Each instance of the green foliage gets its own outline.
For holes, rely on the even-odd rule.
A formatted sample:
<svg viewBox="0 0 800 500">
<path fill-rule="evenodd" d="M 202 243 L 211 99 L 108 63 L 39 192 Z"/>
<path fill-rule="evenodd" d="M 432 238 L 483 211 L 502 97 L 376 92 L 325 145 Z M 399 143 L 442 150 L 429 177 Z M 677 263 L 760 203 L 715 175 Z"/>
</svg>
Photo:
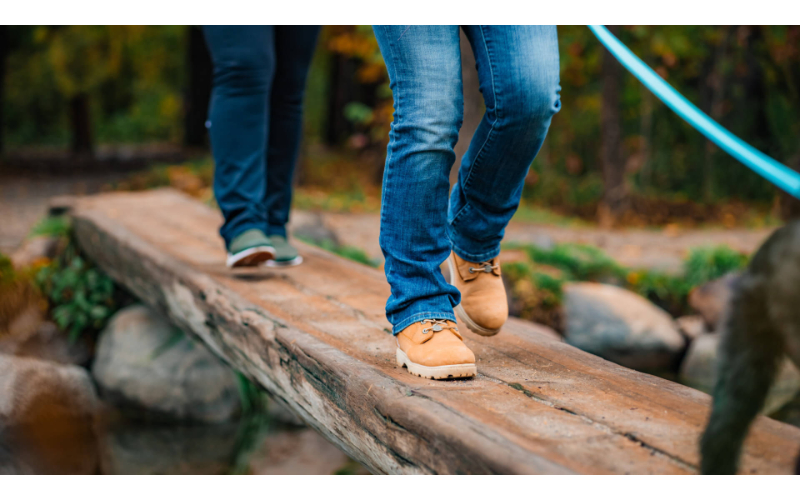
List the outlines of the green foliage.
<svg viewBox="0 0 800 500">
<path fill-rule="evenodd" d="M 127 143 L 153 141 L 178 141 L 181 136 L 185 66 L 185 26 L 18 26 L 11 30 L 12 47 L 7 62 L 5 109 L 7 139 L 9 146 L 42 145 L 66 145 L 69 134 L 69 99 L 79 94 L 89 95 L 94 133 L 100 142 Z"/>
<path fill-rule="evenodd" d="M 16 274 L 14 270 L 13 264 L 10 258 L 4 254 L 0 252 L 0 285 L 8 284 L 14 281 Z"/>
<path fill-rule="evenodd" d="M 3 123 L 8 147 L 67 145 L 69 134 L 69 99 L 77 95 L 88 95 L 94 132 L 99 143 L 179 142 L 181 135 L 188 61 L 186 26 L 10 26 Z M 621 27 L 620 39 L 692 102 L 758 149 L 794 167 L 800 158 L 800 53 L 800 26 L 653 26 L 631 25 Z M 313 181 L 326 185 L 357 174 L 377 186 L 393 110 L 388 78 L 380 51 L 369 26 L 325 26 L 310 70 L 304 122 L 303 165 L 299 171 L 301 184 Z M 769 183 L 716 148 L 624 71 L 620 84 L 623 155 L 627 185 L 635 196 L 664 199 L 693 200 L 722 205 L 739 199 L 757 205 L 766 213 L 777 192 Z M 601 167 L 602 47 L 585 26 L 560 26 L 559 47 L 563 109 L 554 117 L 545 145 L 532 166 L 523 195 L 532 204 L 546 205 L 583 217 L 592 217 L 603 189 Z M 357 162 L 328 162 L 317 168 L 316 154 L 364 153 Z"/>
<path fill-rule="evenodd" d="M 373 109 L 363 103 L 355 102 L 351 102 L 346 105 L 344 109 L 345 117 L 350 121 L 356 124 L 361 125 L 369 124 L 373 118 Z"/>
<path fill-rule="evenodd" d="M 723 245 L 714 247 L 693 248 L 684 263 L 684 279 L 693 286 L 697 286 L 725 275 L 733 271 L 739 270 L 745 267 L 749 261 L 748 256 L 734 250 L 729 247 Z"/>
<path fill-rule="evenodd" d="M 234 448 L 233 456 L 228 474 L 235 475 L 251 474 L 251 462 L 254 454 L 263 443 L 264 439 L 270 432 L 272 428 L 272 421 L 266 413 L 248 413 L 241 418 Z"/>
<path fill-rule="evenodd" d="M 264 412 L 268 404 L 268 395 L 262 388 L 242 373 L 236 372 L 237 386 L 238 386 L 243 415 L 249 415 Z"/>
<path fill-rule="evenodd" d="M 50 216 L 39 221 L 32 229 L 30 233 L 31 236 L 49 236 L 66 238 L 70 236 L 71 227 L 69 217 L 65 216 Z"/>
<path fill-rule="evenodd" d="M 31 278 L 31 274 L 35 268 L 16 270 L 10 258 L 0 252 L 0 334 L 5 333 L 13 320 L 21 313 L 32 307 L 43 310 L 43 301 Z"/>
<path fill-rule="evenodd" d="M 535 246 L 524 247 L 529 256 L 534 262 L 555 267 L 563 272 L 565 279 L 573 281 L 588 281 L 619 282 L 623 280 L 625 275 L 625 270 L 598 248 L 589 245 L 575 244 L 557 244 L 551 249 L 545 249 Z"/>
<path fill-rule="evenodd" d="M 74 243 L 70 241 L 59 256 L 50 263 L 40 269 L 36 275 L 37 284 L 50 303 L 52 316 L 57 325 L 63 330 L 67 331 L 71 341 L 76 340 L 81 334 L 94 333 L 102 329 L 113 314 L 122 304 L 123 296 L 111 278 L 81 255 Z"/>
</svg>

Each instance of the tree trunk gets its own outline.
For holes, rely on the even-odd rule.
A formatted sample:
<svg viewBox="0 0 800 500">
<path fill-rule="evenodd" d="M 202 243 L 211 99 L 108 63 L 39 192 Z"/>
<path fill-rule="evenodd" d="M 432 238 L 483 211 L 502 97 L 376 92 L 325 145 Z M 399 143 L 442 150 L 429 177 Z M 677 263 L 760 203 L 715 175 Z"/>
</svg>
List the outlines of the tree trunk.
<svg viewBox="0 0 800 500">
<path fill-rule="evenodd" d="M 4 118 L 3 109 L 4 111 L 6 58 L 8 51 L 8 45 L 9 41 L 8 36 L 8 27 L 4 25 L 0 25 L 0 155 L 2 155 L 4 151 Z"/>
<path fill-rule="evenodd" d="M 327 121 L 325 133 L 325 142 L 331 146 L 337 146 L 352 133 L 352 124 L 346 119 L 344 111 L 346 105 L 354 100 L 355 74 L 355 64 L 347 56 L 340 54 L 333 54 L 330 66 Z"/>
<path fill-rule="evenodd" d="M 189 26 L 187 30 L 188 46 L 187 51 L 188 85 L 185 96 L 184 133 L 184 145 L 188 147 L 205 147 L 207 143 L 206 121 L 212 86 L 213 74 L 213 67 L 210 55 L 206 46 L 202 31 L 198 26 Z"/>
<path fill-rule="evenodd" d="M 779 202 L 780 216 L 783 221 L 787 222 L 791 220 L 795 220 L 800 219 L 800 200 L 782 191 L 781 190 Z M 800 172 L 800 155 L 792 162 L 788 163 L 794 170 Z"/>
<path fill-rule="evenodd" d="M 726 81 L 723 72 L 732 30 L 728 27 L 720 27 L 724 31 L 723 38 L 718 47 L 714 50 L 710 64 L 710 69 L 706 81 L 706 90 L 704 94 L 709 116 L 719 123 L 722 117 Z M 714 189 L 713 184 L 714 155 L 718 148 L 708 139 L 706 143 L 703 171 L 703 197 L 706 202 L 710 202 L 713 196 Z"/>
<path fill-rule="evenodd" d="M 642 152 L 642 161 L 640 173 L 640 187 L 646 190 L 652 186 L 652 167 L 653 119 L 654 97 L 651 91 L 641 86 L 642 93 L 640 131 L 643 139 Z"/>
<path fill-rule="evenodd" d="M 451 186 L 456 182 L 460 165 L 475 132 L 483 116 L 484 106 L 483 100 L 480 90 L 475 58 L 469 42 L 464 32 L 460 29 L 460 40 L 462 75 L 464 103 L 464 119 L 459 134 L 458 141 L 454 149 L 456 155 L 455 162 L 451 169 L 450 177 Z"/>
<path fill-rule="evenodd" d="M 88 93 L 82 92 L 71 98 L 70 103 L 70 120 L 72 136 L 72 152 L 77 155 L 91 155 L 93 151 L 93 142 L 89 101 Z"/>
<path fill-rule="evenodd" d="M 601 136 L 601 159 L 604 181 L 604 191 L 598 215 L 600 223 L 605 226 L 613 225 L 615 221 L 627 208 L 627 196 L 624 175 L 624 164 L 622 156 L 622 137 L 620 92 L 622 84 L 622 73 L 621 66 L 607 50 L 603 48 L 602 75 Z M 607 26 L 615 36 L 619 36 L 620 30 L 619 26 Z"/>
</svg>

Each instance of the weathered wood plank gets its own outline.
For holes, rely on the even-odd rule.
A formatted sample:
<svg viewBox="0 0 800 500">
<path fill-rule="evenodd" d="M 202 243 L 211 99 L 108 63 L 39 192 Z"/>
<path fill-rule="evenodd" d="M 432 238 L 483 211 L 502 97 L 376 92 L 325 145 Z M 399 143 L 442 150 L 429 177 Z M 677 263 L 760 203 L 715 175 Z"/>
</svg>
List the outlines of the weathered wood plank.
<svg viewBox="0 0 800 500">
<path fill-rule="evenodd" d="M 394 365 L 394 347 L 382 309 L 389 291 L 381 272 L 355 264 L 313 247 L 299 245 L 306 261 L 300 268 L 231 272 L 224 267 L 224 250 L 216 232 L 220 219 L 218 213 L 171 190 L 140 193 L 117 193 L 80 199 L 74 211 L 76 236 L 83 249 L 114 278 L 146 302 L 165 311 L 177 323 L 198 336 L 231 365 L 253 378 L 339 447 L 377 473 L 694 473 L 698 467 L 697 439 L 704 423 L 710 398 L 699 392 L 658 378 L 634 372 L 561 343 L 539 326 L 513 319 L 497 337 L 485 338 L 467 333 L 467 342 L 478 355 L 479 377 L 466 381 L 430 381 L 414 377 Z M 800 429 L 760 417 L 746 445 L 742 472 L 789 473 L 800 446 Z"/>
</svg>

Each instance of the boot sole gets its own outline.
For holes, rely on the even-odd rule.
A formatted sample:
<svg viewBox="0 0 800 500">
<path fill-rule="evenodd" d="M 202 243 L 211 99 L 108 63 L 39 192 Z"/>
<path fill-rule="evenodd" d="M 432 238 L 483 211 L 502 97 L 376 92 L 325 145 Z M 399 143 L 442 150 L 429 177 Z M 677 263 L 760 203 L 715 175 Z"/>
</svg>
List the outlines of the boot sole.
<svg viewBox="0 0 800 500">
<path fill-rule="evenodd" d="M 241 251 L 234 254 L 228 254 L 226 264 L 228 268 L 251 267 L 256 267 L 269 260 L 274 258 L 275 254 L 274 248 L 270 246 L 258 246 Z"/>
<path fill-rule="evenodd" d="M 297 266 L 303 262 L 302 256 L 299 256 L 293 259 L 285 261 L 278 261 L 271 259 L 266 261 L 266 266 L 269 267 L 276 268 Z"/>
<path fill-rule="evenodd" d="M 459 319 L 466 325 L 468 329 L 477 334 L 483 336 L 493 336 L 500 332 L 501 329 L 488 329 L 479 325 L 469 317 L 460 302 L 454 309 Z M 452 261 L 452 257 L 448 257 L 447 262 L 449 270 L 449 284 L 455 286 L 454 282 L 456 278 L 454 278 L 456 270 Z"/>
<path fill-rule="evenodd" d="M 410 361 L 406 354 L 399 348 L 397 348 L 396 355 L 397 365 L 401 368 L 406 367 L 410 374 L 423 378 L 440 380 L 441 379 L 450 379 L 469 378 L 477 375 L 477 371 L 476 364 L 472 363 L 468 364 L 444 365 L 442 366 L 430 367 L 415 363 Z"/>
</svg>

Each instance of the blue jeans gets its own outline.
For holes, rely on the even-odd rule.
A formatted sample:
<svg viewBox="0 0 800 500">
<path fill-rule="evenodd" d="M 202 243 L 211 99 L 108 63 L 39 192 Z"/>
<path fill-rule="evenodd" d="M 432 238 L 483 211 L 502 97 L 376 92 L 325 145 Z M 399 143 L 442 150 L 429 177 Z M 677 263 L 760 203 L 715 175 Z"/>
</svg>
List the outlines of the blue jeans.
<svg viewBox="0 0 800 500">
<path fill-rule="evenodd" d="M 249 229 L 261 229 L 268 235 L 286 236 L 285 226 L 288 221 L 291 202 L 293 174 L 301 135 L 302 119 L 302 103 L 306 78 L 316 42 L 319 26 L 205 26 L 203 31 L 214 65 L 214 81 L 209 114 L 209 126 L 212 150 L 215 162 L 214 193 L 225 220 L 220 233 L 228 247 L 233 238 Z"/>
<path fill-rule="evenodd" d="M 420 319 L 455 319 L 453 308 L 461 301 L 458 290 L 446 282 L 439 268 L 452 250 L 467 261 L 482 262 L 498 256 L 505 227 L 519 206 L 525 176 L 544 140 L 553 115 L 560 109 L 559 63 L 556 27 L 548 26 L 462 26 L 476 56 L 480 87 L 487 109 L 461 163 L 458 180 L 450 195 L 448 176 L 455 159 L 454 148 L 463 119 L 463 100 L 459 37 L 459 26 L 377 26 L 373 27 L 389 73 L 395 108 L 383 180 L 380 241 L 385 258 L 385 273 L 392 290 L 385 309 L 395 334 Z"/>
</svg>

